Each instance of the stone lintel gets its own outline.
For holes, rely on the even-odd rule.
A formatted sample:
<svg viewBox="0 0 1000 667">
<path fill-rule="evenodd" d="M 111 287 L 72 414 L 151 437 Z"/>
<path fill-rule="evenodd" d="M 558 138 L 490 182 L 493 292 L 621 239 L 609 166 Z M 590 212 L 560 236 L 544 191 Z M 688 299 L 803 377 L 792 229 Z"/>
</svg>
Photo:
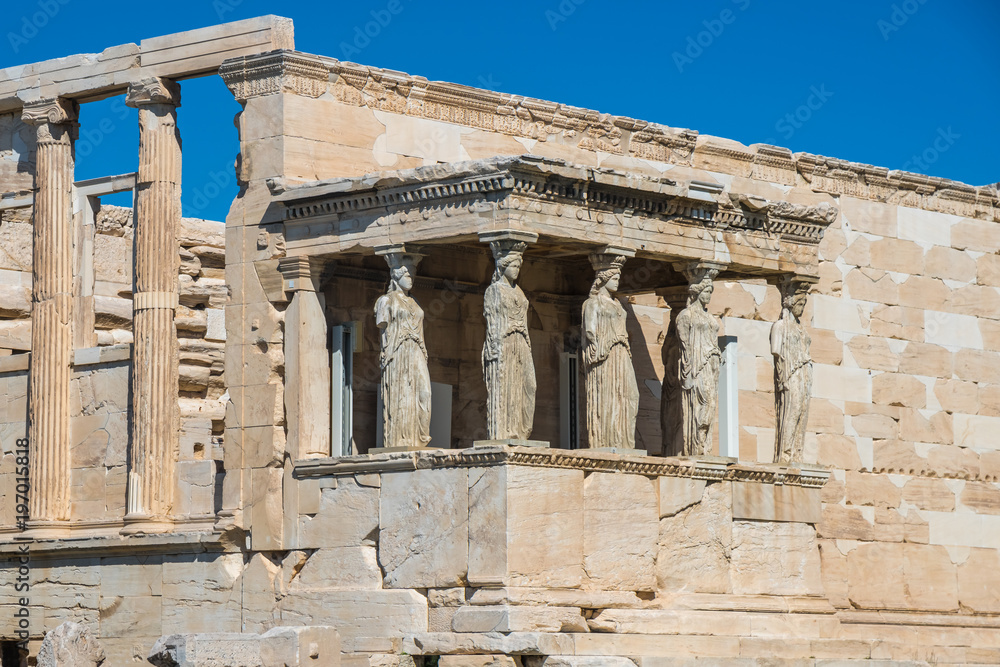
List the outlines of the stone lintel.
<svg viewBox="0 0 1000 667">
<path fill-rule="evenodd" d="M 490 445 L 460 450 L 432 449 L 404 452 L 384 452 L 346 457 L 300 460 L 295 462 L 294 473 L 296 478 L 334 477 L 358 474 L 405 471 L 432 468 L 481 467 L 511 465 L 628 473 L 651 476 L 682 477 L 712 481 L 742 481 L 810 487 L 821 487 L 830 476 L 829 470 L 821 466 L 802 464 L 788 465 L 764 463 L 742 463 L 719 457 L 653 457 L 627 453 L 607 452 L 595 449 L 576 450 Z"/>
<path fill-rule="evenodd" d="M 156 104 L 165 104 L 179 107 L 181 103 L 181 92 L 179 84 L 169 79 L 158 77 L 148 77 L 129 84 L 125 105 L 136 108 Z"/>
<path fill-rule="evenodd" d="M 78 116 L 79 106 L 75 101 L 69 99 L 56 97 L 40 100 L 25 104 L 21 117 L 23 122 L 37 126 L 45 124 L 65 124 L 76 120 Z"/>
</svg>

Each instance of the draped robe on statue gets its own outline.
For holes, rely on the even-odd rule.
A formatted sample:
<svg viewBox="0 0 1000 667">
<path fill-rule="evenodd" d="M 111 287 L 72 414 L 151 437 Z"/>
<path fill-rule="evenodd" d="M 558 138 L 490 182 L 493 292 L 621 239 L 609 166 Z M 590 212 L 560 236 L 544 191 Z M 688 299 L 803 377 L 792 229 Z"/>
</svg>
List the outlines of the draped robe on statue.
<svg viewBox="0 0 1000 667">
<path fill-rule="evenodd" d="M 799 321 L 786 310 L 772 328 L 772 340 L 776 342 L 775 369 L 777 414 L 776 462 L 789 462 L 802 460 L 812 381 L 812 365 L 810 355 L 810 336 Z"/>
<path fill-rule="evenodd" d="M 486 336 L 482 358 L 488 394 L 487 418 L 489 439 L 514 439 L 527 440 L 532 430 L 536 391 L 536 382 L 527 323 L 528 301 L 520 287 L 511 285 L 503 279 L 488 286 L 485 293 L 484 310 L 487 319 Z"/>
<path fill-rule="evenodd" d="M 381 388 L 383 404 L 384 447 L 423 447 L 430 443 L 431 390 L 423 332 L 423 311 L 414 299 L 401 291 L 394 290 L 378 299 L 375 309 L 376 323 L 382 329 L 381 370 Z"/>
<path fill-rule="evenodd" d="M 583 306 L 584 359 L 586 372 L 587 426 L 591 448 L 606 447 L 635 448 L 635 429 L 639 400 L 639 394 L 631 356 L 626 327 L 626 312 L 617 300 L 601 295 L 595 295 L 587 299 Z"/>
<path fill-rule="evenodd" d="M 718 343 L 718 333 L 719 325 L 716 319 L 695 303 L 686 308 L 678 315 L 676 325 L 680 348 L 679 377 L 682 395 L 682 418 L 684 455 L 705 455 L 711 453 L 711 430 L 716 418 L 718 398 L 718 383 L 721 355 Z"/>
</svg>

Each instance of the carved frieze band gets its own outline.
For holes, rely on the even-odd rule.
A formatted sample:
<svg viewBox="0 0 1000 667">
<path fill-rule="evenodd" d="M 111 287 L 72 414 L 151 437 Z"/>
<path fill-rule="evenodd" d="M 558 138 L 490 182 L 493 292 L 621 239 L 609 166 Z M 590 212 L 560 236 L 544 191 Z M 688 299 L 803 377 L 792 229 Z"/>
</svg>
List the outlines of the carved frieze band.
<svg viewBox="0 0 1000 667">
<path fill-rule="evenodd" d="M 815 487 L 823 486 L 831 473 L 822 469 L 807 469 L 774 465 L 757 466 L 691 458 L 668 459 L 647 457 L 632 457 L 588 451 L 492 446 L 463 450 L 433 450 L 353 456 L 337 459 L 305 460 L 295 463 L 295 475 L 300 478 L 334 476 L 436 468 L 517 465 L 638 474 L 650 476 L 686 477 L 714 481 L 742 481 Z"/>
</svg>

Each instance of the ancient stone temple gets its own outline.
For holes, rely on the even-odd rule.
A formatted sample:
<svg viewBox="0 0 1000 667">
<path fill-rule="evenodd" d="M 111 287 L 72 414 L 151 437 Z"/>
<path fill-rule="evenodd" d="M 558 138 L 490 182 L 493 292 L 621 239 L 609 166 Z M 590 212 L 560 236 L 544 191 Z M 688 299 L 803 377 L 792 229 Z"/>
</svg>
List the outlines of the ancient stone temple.
<svg viewBox="0 0 1000 667">
<path fill-rule="evenodd" d="M 295 52 L 290 20 L 267 16 L 10 69 L 0 83 L 0 643 L 3 667 L 33 663 L 48 632 L 46 657 L 82 644 L 105 664 L 509 667 L 721 665 L 1000 664 L 1000 197 L 995 186 L 981 187 L 757 144 L 749 146 L 683 129 Z M 184 80 L 219 75 L 239 104 L 238 192 L 224 223 L 184 218 L 180 208 Z M 139 110 L 136 172 L 83 181 L 73 178 L 80 105 L 113 95 Z M 133 190 L 134 209 L 101 206 L 101 196 Z"/>
</svg>

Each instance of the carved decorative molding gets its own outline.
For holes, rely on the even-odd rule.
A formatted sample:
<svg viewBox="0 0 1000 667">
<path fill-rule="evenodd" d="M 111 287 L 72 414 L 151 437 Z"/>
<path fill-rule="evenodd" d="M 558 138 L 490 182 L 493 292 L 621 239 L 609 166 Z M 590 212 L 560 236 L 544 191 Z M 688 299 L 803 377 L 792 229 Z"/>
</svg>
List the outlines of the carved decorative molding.
<svg viewBox="0 0 1000 667">
<path fill-rule="evenodd" d="M 79 107 L 77 103 L 72 100 L 61 98 L 49 98 L 26 104 L 23 109 L 21 118 L 23 122 L 33 125 L 52 124 L 64 124 L 77 120 Z"/>
<path fill-rule="evenodd" d="M 666 458 L 614 454 L 591 450 L 568 450 L 496 445 L 462 450 L 428 450 L 412 452 L 393 452 L 337 458 L 301 460 L 296 462 L 294 472 L 299 478 L 344 476 L 348 475 L 452 467 L 480 467 L 502 465 L 516 465 L 576 469 L 587 471 L 618 472 L 651 476 L 685 477 L 713 481 L 736 481 L 794 485 L 814 488 L 823 486 L 829 477 L 829 471 L 819 467 L 799 467 L 769 464 L 746 464 L 724 459 Z"/>
<path fill-rule="evenodd" d="M 180 107 L 181 99 L 181 90 L 179 84 L 171 80 L 159 77 L 148 77 L 132 83 L 129 86 L 126 98 L 126 106 L 137 107 L 155 104 L 167 104 Z"/>
<path fill-rule="evenodd" d="M 285 50 L 281 50 L 259 55 L 247 56 L 227 61 L 221 66 L 218 72 L 237 101 L 244 102 L 251 98 L 285 92 L 315 98 L 323 94 L 326 90 L 330 75 L 329 66 L 319 58 Z"/>
<path fill-rule="evenodd" d="M 827 226 L 837 218 L 838 209 L 828 204 L 806 206 L 746 197 L 723 197 L 720 192 L 709 192 L 697 182 L 684 187 L 669 179 L 636 176 L 613 170 L 573 165 L 558 159 L 519 156 L 416 168 L 382 175 L 376 182 L 370 177 L 339 179 L 322 184 L 282 189 L 276 199 L 285 203 L 284 220 L 291 222 L 318 217 L 384 209 L 398 215 L 401 222 L 429 208 L 438 207 L 473 210 L 477 204 L 495 202 L 499 208 L 540 210 L 542 202 L 558 207 L 571 206 L 594 211 L 599 221 L 603 213 L 623 212 L 626 216 L 638 215 L 713 230 L 732 229 L 807 244 L 818 244 Z"/>
</svg>

